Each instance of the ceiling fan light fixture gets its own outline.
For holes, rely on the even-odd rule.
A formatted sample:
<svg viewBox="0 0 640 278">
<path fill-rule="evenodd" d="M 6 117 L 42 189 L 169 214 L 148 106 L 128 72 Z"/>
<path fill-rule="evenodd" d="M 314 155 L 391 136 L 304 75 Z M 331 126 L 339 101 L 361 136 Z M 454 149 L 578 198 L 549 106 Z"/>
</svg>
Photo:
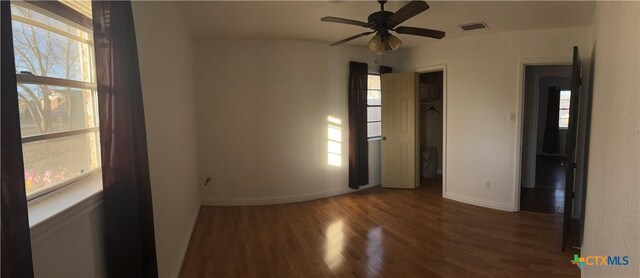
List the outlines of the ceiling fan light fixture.
<svg viewBox="0 0 640 278">
<path fill-rule="evenodd" d="M 398 38 L 395 36 L 391 34 L 388 35 L 387 41 L 392 50 L 395 51 L 401 47 L 402 41 Z"/>
<path fill-rule="evenodd" d="M 378 52 L 379 49 L 382 48 L 384 52 L 384 47 L 381 36 L 377 33 L 376 34 L 376 35 L 371 38 L 368 43 L 368 46 L 371 51 Z"/>
</svg>

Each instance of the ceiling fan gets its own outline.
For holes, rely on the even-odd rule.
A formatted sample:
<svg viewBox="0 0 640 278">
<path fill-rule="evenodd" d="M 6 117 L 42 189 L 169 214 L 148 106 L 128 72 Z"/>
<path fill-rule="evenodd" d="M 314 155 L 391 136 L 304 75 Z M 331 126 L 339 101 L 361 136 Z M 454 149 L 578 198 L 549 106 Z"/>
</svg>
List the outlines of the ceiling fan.
<svg viewBox="0 0 640 278">
<path fill-rule="evenodd" d="M 382 54 L 387 50 L 397 50 L 402 43 L 397 37 L 390 33 L 391 30 L 399 34 L 407 34 L 440 39 L 445 36 L 445 32 L 436 30 L 415 27 L 397 26 L 429 8 L 426 2 L 418 0 L 411 1 L 394 13 L 389 11 L 384 11 L 384 4 L 388 1 L 384 0 L 379 0 L 381 10 L 373 13 L 368 16 L 368 22 L 365 22 L 329 16 L 321 18 L 321 21 L 354 25 L 372 29 L 374 31 L 365 32 L 333 43 L 329 46 L 336 46 L 355 39 L 375 33 L 374 37 L 368 42 L 369 48 L 378 54 Z"/>
</svg>

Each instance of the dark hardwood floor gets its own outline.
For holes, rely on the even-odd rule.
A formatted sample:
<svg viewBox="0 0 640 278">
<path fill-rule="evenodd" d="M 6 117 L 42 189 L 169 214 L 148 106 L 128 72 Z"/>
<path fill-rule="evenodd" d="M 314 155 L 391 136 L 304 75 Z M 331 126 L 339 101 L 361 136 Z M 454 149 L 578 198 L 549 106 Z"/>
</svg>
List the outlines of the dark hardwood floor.
<svg viewBox="0 0 640 278">
<path fill-rule="evenodd" d="M 565 168 L 560 165 L 566 158 L 563 156 L 537 155 L 536 160 L 536 187 L 550 188 L 559 189 L 564 189 L 565 185 L 566 175 Z"/>
<path fill-rule="evenodd" d="M 544 213 L 557 213 L 562 214 L 564 211 L 565 182 L 566 174 L 565 169 L 559 164 L 566 159 L 561 156 L 538 155 L 536 158 L 536 168 L 535 187 L 531 188 L 521 187 L 521 200 L 520 204 L 521 210 Z"/>
<path fill-rule="evenodd" d="M 580 271 L 569 262 L 574 254 L 570 251 L 565 253 L 560 252 L 562 216 L 523 212 L 513 213 L 487 209 L 443 199 L 439 180 L 434 180 L 415 190 L 396 190 L 377 187 L 354 193 L 325 199 L 282 205 L 227 207 L 202 207 L 182 267 L 180 277 L 269 276 L 304 277 L 317 276 L 380 277 L 484 277 L 488 276 L 511 277 L 579 277 Z"/>
</svg>

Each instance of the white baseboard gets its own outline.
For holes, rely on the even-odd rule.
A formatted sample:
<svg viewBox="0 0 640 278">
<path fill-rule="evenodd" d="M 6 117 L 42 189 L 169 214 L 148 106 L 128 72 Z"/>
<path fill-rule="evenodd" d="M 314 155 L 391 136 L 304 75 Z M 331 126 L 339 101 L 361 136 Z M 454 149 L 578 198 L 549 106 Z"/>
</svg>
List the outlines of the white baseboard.
<svg viewBox="0 0 640 278">
<path fill-rule="evenodd" d="M 515 212 L 517 210 L 511 205 L 507 205 L 495 203 L 468 197 L 453 193 L 445 192 L 443 196 L 444 198 L 464 203 L 483 207 L 488 208 L 511 212 Z"/>
<path fill-rule="evenodd" d="M 175 271 L 171 277 L 179 277 L 180 272 L 186 255 L 192 234 L 194 230 L 198 215 L 199 215 L 200 207 L 199 207 L 189 223 L 191 228 L 189 233 L 187 233 L 185 238 L 183 240 L 182 246 L 179 251 L 181 255 L 177 265 L 174 269 L 175 269 Z"/>
<path fill-rule="evenodd" d="M 374 185 L 361 186 L 361 187 L 357 189 L 346 188 L 338 190 L 320 193 L 311 194 L 294 196 L 256 199 L 223 200 L 219 200 L 207 199 L 201 201 L 201 204 L 207 206 L 237 206 L 260 205 L 267 205 L 291 203 L 313 200 L 326 198 L 336 196 L 361 190 L 369 188 Z"/>
</svg>

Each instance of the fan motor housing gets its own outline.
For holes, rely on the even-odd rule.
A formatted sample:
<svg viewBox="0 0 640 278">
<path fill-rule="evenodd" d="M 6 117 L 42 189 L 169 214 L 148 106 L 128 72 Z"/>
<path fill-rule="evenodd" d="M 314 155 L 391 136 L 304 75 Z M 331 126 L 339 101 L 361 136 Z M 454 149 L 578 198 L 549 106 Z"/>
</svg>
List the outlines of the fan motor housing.
<svg viewBox="0 0 640 278">
<path fill-rule="evenodd" d="M 384 11 L 379 11 L 371 14 L 368 18 L 368 23 L 376 27 L 377 28 L 382 27 L 385 23 L 388 17 L 389 17 L 394 14 L 392 13 L 394 12 Z"/>
</svg>

